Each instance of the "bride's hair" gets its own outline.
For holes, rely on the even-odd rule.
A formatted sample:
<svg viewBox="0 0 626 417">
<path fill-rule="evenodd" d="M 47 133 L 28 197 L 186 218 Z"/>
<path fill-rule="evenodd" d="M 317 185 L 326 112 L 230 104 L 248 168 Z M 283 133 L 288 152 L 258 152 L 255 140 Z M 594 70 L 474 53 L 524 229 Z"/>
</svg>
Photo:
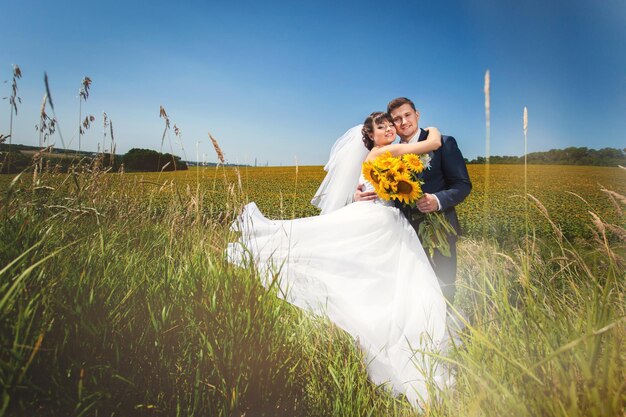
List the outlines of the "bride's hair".
<svg viewBox="0 0 626 417">
<path fill-rule="evenodd" d="M 374 140 L 369 136 L 373 133 L 375 124 L 381 123 L 385 120 L 389 122 L 393 125 L 393 121 L 389 113 L 383 112 L 373 112 L 366 118 L 363 124 L 362 133 L 362 139 L 366 148 L 370 151 L 374 146 Z"/>
</svg>

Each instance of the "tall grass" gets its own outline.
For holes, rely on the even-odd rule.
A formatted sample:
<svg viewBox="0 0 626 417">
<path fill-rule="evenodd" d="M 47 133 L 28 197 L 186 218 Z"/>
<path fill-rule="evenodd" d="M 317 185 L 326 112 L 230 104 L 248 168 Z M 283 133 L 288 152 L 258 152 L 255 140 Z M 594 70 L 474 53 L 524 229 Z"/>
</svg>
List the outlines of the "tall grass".
<svg viewBox="0 0 626 417">
<path fill-rule="evenodd" d="M 202 187 L 180 189 L 171 181 L 152 183 L 125 174 L 107 173 L 97 164 L 67 174 L 19 175 L 2 193 L 0 264 L 0 383 L 2 387 L 1 415 L 39 415 L 392 416 L 416 415 L 407 402 L 368 382 L 361 354 L 349 336 L 325 320 L 313 318 L 276 298 L 273 290 L 264 290 L 254 268 L 235 268 L 224 262 L 223 252 L 230 235 L 228 226 L 247 197 L 241 192 L 241 180 L 208 170 L 197 173 Z M 504 249 L 489 240 L 464 240 L 460 246 L 460 289 L 456 304 L 470 319 L 461 344 L 452 348 L 447 359 L 456 369 L 456 383 L 426 406 L 425 416 L 501 415 L 608 416 L 623 414 L 626 401 L 624 270 L 622 225 L 610 225 L 598 217 L 589 222 L 598 237 L 593 251 L 582 251 L 570 244 L 556 228 L 549 240 L 531 236 L 517 247 Z M 228 199 L 217 205 L 211 195 L 222 186 Z M 613 197 L 618 210 L 624 201 Z"/>
<path fill-rule="evenodd" d="M 345 373 L 360 381 L 364 393 L 359 396 L 369 403 L 373 388 L 368 384 L 358 354 L 348 337 L 328 325 L 308 317 L 263 289 L 254 269 L 235 269 L 224 262 L 222 255 L 233 213 L 206 213 L 191 199 L 197 194 L 171 187 L 155 187 L 140 197 L 127 193 L 126 176 L 93 171 L 66 175 L 41 173 L 35 186 L 30 175 L 20 177 L 4 192 L 2 230 L 0 302 L 2 351 L 0 373 L 3 389 L 1 415 L 96 415 L 148 413 L 166 415 L 324 415 L 327 407 L 355 409 L 353 403 L 336 403 L 335 398 L 322 395 L 330 369 L 336 368 L 335 379 Z M 171 197 L 165 206 L 155 196 L 166 192 Z M 321 349 L 333 359 L 327 362 L 317 355 Z M 360 395 L 344 386 L 345 398 Z M 229 206 L 240 204 L 234 191 Z M 347 360 L 354 369 L 349 372 L 344 369 Z"/>
</svg>

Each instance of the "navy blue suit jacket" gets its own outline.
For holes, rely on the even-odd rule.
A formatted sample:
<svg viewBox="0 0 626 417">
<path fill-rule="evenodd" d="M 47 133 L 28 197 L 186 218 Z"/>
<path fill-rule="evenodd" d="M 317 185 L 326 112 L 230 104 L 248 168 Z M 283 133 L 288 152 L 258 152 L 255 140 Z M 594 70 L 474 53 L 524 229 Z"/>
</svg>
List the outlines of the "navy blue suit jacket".
<svg viewBox="0 0 626 417">
<path fill-rule="evenodd" d="M 424 179 L 423 192 L 436 195 L 441 205 L 440 209 L 445 215 L 459 236 L 461 234 L 461 230 L 455 208 L 455 206 L 463 201 L 467 197 L 471 190 L 472 186 L 464 159 L 461 152 L 458 147 L 456 141 L 452 136 L 442 136 L 442 146 L 438 149 L 430 153 L 431 159 L 430 163 L 431 167 L 420 174 L 420 178 Z M 426 139 L 428 135 L 428 131 L 422 130 L 418 141 L 422 141 Z M 418 225 L 413 222 L 408 211 L 403 210 L 416 230 Z"/>
</svg>

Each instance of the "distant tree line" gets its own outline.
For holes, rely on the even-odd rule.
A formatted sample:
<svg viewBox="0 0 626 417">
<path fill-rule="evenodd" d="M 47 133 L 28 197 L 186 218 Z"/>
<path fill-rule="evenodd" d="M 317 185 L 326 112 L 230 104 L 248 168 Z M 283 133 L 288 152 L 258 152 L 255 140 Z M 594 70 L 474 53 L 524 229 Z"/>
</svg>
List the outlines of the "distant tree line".
<svg viewBox="0 0 626 417">
<path fill-rule="evenodd" d="M 163 154 L 156 151 L 147 149 L 133 148 L 122 157 L 125 171 L 163 171 L 186 170 L 188 169 L 186 162 L 181 160 L 181 158 L 168 153 Z"/>
<path fill-rule="evenodd" d="M 82 166 L 92 166 L 97 165 L 102 169 L 110 168 L 115 172 L 119 171 L 123 166 L 125 171 L 146 171 L 150 172 L 161 171 L 188 170 L 188 166 L 180 157 L 165 153 L 161 153 L 151 150 L 134 148 L 123 155 L 112 155 L 108 153 L 101 154 L 82 152 L 74 152 L 70 150 L 54 150 L 43 155 L 41 161 L 42 169 L 60 172 L 69 172 L 73 167 Z M 0 144 L 0 173 L 17 173 L 34 168 L 33 156 L 40 148 L 23 145 L 14 145 Z"/>
<path fill-rule="evenodd" d="M 554 149 L 544 152 L 533 152 L 527 154 L 527 164 L 579 165 L 596 166 L 615 166 L 619 165 L 626 166 L 626 149 L 604 148 L 597 150 L 584 147 L 570 147 L 563 149 Z M 524 164 L 524 156 L 491 156 L 489 162 L 493 164 Z M 467 163 L 474 164 L 485 164 L 487 158 L 480 156 L 472 160 L 466 160 Z"/>
</svg>

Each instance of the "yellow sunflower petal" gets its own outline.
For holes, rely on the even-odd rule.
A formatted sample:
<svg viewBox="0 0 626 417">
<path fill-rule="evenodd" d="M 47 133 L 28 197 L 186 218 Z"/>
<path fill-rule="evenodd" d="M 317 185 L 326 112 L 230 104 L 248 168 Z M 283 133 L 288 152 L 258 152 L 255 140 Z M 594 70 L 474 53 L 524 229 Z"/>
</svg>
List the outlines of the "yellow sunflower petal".
<svg viewBox="0 0 626 417">
<path fill-rule="evenodd" d="M 403 203 L 407 204 L 411 204 L 421 197 L 422 193 L 421 187 L 419 183 L 415 181 L 410 180 L 408 176 L 398 179 L 396 188 L 394 198 Z"/>
<path fill-rule="evenodd" d="M 397 166 L 399 162 L 398 158 L 392 156 L 390 152 L 386 152 L 375 159 L 373 162 L 376 168 L 380 170 L 384 170 L 393 169 Z"/>
<path fill-rule="evenodd" d="M 374 165 L 369 162 L 365 162 L 362 166 L 362 172 L 365 179 L 372 182 L 371 180 L 371 176 L 372 174 L 375 170 Z"/>
<path fill-rule="evenodd" d="M 412 172 L 419 173 L 423 171 L 424 170 L 424 166 L 421 159 L 420 160 L 420 156 L 413 154 L 406 154 L 402 156 L 404 161 L 407 165 L 408 169 L 412 171 Z"/>
</svg>

